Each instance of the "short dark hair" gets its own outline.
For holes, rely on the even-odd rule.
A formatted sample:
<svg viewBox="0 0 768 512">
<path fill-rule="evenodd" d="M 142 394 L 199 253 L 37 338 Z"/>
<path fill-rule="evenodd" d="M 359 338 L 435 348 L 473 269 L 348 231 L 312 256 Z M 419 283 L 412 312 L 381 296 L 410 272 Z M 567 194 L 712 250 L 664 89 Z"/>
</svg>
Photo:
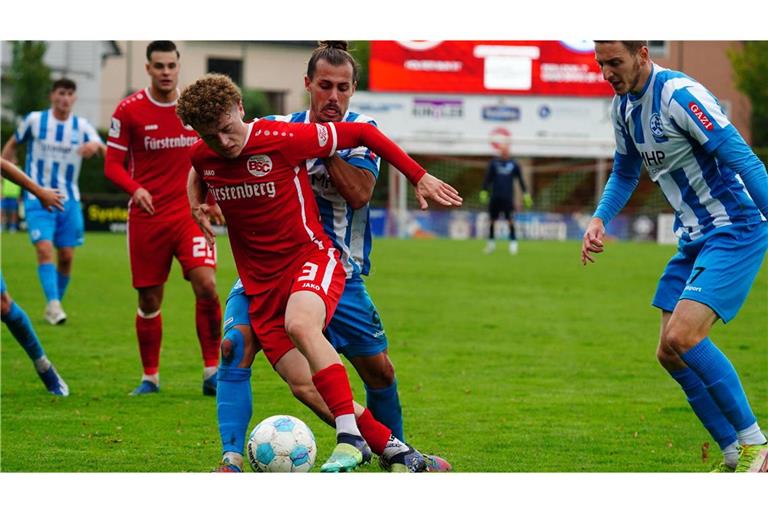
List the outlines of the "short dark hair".
<svg viewBox="0 0 768 512">
<path fill-rule="evenodd" d="M 625 46 L 629 53 L 633 55 L 639 52 L 643 46 L 648 47 L 649 45 L 649 40 L 633 41 L 615 41 L 599 40 L 595 40 L 594 43 L 605 43 L 618 42 Z"/>
<path fill-rule="evenodd" d="M 58 89 L 62 89 L 76 91 L 76 83 L 72 80 L 68 78 L 60 78 L 52 83 L 51 92 L 53 92 Z"/>
<path fill-rule="evenodd" d="M 358 74 L 358 64 L 354 57 L 348 52 L 348 41 L 320 41 L 318 46 L 313 52 L 308 63 L 307 70 L 307 76 L 312 80 L 316 70 L 317 62 L 322 59 L 326 61 L 333 66 L 340 66 L 346 63 L 351 64 L 353 71 L 352 81 L 357 84 Z"/>
<path fill-rule="evenodd" d="M 161 52 L 168 52 L 175 51 L 177 58 L 181 56 L 180 55 L 178 49 L 173 41 L 153 41 L 148 44 L 146 51 L 146 55 L 147 61 L 151 61 L 151 54 L 156 51 Z"/>
</svg>

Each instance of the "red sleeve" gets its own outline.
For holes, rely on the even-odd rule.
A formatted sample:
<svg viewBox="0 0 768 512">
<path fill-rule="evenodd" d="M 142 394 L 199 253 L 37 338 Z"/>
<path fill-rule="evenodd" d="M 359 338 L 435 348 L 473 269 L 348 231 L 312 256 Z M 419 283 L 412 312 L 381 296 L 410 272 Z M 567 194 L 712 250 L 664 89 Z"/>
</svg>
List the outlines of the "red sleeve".
<svg viewBox="0 0 768 512">
<path fill-rule="evenodd" d="M 114 112 L 112 117 L 108 134 L 106 155 L 105 160 L 105 176 L 114 183 L 132 196 L 137 189 L 141 188 L 140 184 L 132 179 L 125 166 L 125 161 L 130 146 L 129 128 L 128 124 L 129 120 L 127 111 L 124 103 L 121 103 Z"/>
<path fill-rule="evenodd" d="M 396 144 L 373 125 L 366 123 L 341 122 L 343 123 L 327 123 L 331 131 L 335 133 L 336 149 L 345 149 L 364 146 L 372 150 L 395 167 L 406 176 L 411 183 L 415 186 L 426 172 L 418 163 L 409 156 Z"/>
</svg>

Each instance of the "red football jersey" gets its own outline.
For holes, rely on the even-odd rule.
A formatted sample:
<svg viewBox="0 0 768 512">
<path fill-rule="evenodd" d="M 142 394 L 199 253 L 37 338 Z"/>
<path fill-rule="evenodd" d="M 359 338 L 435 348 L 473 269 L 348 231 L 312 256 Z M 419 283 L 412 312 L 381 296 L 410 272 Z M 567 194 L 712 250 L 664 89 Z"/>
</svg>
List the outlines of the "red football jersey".
<svg viewBox="0 0 768 512">
<path fill-rule="evenodd" d="M 222 158 L 200 140 L 192 149 L 191 159 L 195 170 L 204 181 L 219 205 L 226 220 L 233 254 L 240 278 L 248 295 L 255 295 L 269 288 L 274 280 L 309 252 L 333 247 L 324 232 L 306 167 L 306 159 L 331 156 L 336 151 L 336 134 L 332 124 L 304 124 L 259 120 L 248 124 L 245 146 L 240 155 L 232 159 Z"/>
<path fill-rule="evenodd" d="M 131 177 L 117 183 L 131 194 L 141 186 L 151 192 L 155 215 L 150 216 L 135 205 L 131 205 L 129 214 L 132 218 L 151 219 L 159 221 L 167 221 L 190 215 L 186 189 L 187 176 L 191 165 L 189 156 L 190 148 L 199 138 L 191 128 L 185 128 L 175 113 L 176 102 L 160 103 L 150 96 L 147 88 L 129 96 L 120 103 L 113 114 L 107 142 L 108 151 L 122 152 L 121 159 L 128 158 L 127 168 Z"/>
</svg>

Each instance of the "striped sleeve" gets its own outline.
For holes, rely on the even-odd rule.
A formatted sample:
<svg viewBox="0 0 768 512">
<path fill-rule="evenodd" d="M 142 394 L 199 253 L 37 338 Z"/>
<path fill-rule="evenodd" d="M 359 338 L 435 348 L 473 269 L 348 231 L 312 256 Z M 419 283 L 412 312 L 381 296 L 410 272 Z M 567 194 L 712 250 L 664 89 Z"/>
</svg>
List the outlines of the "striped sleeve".
<svg viewBox="0 0 768 512">
<path fill-rule="evenodd" d="M 676 89 L 673 93 L 668 107 L 670 117 L 681 129 L 703 146 L 705 150 L 711 153 L 736 132 L 734 128 L 724 113 L 716 98 L 700 84 L 693 82 L 690 86 Z"/>
</svg>

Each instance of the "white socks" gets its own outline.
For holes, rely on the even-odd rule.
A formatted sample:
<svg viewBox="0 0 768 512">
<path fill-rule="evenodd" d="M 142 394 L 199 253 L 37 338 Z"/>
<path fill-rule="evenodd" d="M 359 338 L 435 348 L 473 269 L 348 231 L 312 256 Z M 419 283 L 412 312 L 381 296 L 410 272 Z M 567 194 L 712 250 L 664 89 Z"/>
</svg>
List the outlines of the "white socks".
<svg viewBox="0 0 768 512">
<path fill-rule="evenodd" d="M 337 434 L 341 433 L 345 433 L 354 435 L 362 437 L 357 425 L 356 420 L 354 414 L 345 414 L 339 416 L 335 418 L 336 428 Z"/>
<path fill-rule="evenodd" d="M 217 366 L 207 366 L 209 367 L 204 367 L 204 371 L 203 376 L 206 381 L 209 378 L 213 375 L 217 373 Z"/>
<path fill-rule="evenodd" d="M 756 421 L 754 424 L 741 431 L 737 432 L 738 442 L 742 445 L 760 445 L 764 444 L 768 441 L 765 436 L 761 431 Z"/>
</svg>

